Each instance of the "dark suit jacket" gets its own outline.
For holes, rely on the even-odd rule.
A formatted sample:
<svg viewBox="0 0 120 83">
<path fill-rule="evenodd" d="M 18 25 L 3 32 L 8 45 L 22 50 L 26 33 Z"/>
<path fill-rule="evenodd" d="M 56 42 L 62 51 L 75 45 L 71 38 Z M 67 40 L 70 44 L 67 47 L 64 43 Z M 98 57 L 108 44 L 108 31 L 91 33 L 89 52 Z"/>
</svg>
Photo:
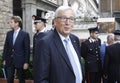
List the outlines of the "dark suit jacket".
<svg viewBox="0 0 120 83">
<path fill-rule="evenodd" d="M 61 40 L 56 30 L 55 30 L 51 32 L 46 36 L 42 39 L 39 42 L 36 46 L 35 57 L 34 56 L 35 60 L 34 63 L 37 64 L 36 68 L 34 68 L 34 83 L 75 83 L 75 76 L 71 65 L 66 52 Z M 81 65 L 81 61 L 79 41 L 78 38 L 72 35 L 70 35 L 70 38 L 75 49 L 78 55 L 80 62 Z"/>
<path fill-rule="evenodd" d="M 8 66 L 12 64 L 13 63 L 15 67 L 20 68 L 21 66 L 22 68 L 24 63 L 29 63 L 30 51 L 30 41 L 29 34 L 21 30 L 19 32 L 14 45 L 13 44 L 13 35 L 14 31 L 12 30 L 8 32 L 6 38 L 4 46 L 3 56 L 3 60 L 7 61 L 6 62 L 6 66 Z"/>
<path fill-rule="evenodd" d="M 120 81 L 120 42 L 118 43 L 116 43 L 107 47 L 106 49 L 106 53 L 104 63 L 104 73 L 107 74 L 108 74 L 108 79 L 112 80 L 113 81 Z"/>
</svg>

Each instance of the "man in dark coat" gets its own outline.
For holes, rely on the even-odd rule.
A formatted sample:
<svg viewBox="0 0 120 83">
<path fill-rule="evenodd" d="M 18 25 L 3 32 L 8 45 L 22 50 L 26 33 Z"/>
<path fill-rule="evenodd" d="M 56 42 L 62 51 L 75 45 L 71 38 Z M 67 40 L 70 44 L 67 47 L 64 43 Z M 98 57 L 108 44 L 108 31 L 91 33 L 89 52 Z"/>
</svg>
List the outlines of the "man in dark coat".
<svg viewBox="0 0 120 83">
<path fill-rule="evenodd" d="M 25 75 L 24 70 L 28 69 L 29 64 L 30 52 L 30 41 L 29 34 L 21 29 L 22 21 L 20 17 L 18 16 L 13 16 L 12 18 L 11 16 L 10 23 L 10 27 L 13 29 L 9 31 L 8 30 L 4 46 L 3 55 L 3 65 L 5 65 L 7 69 L 7 83 L 14 83 L 14 78 L 15 70 L 17 70 L 18 75 L 19 83 L 25 83 Z"/>
<path fill-rule="evenodd" d="M 106 53 L 104 61 L 104 77 L 107 78 L 108 78 L 108 83 L 120 83 L 120 30 L 115 30 L 114 33 L 115 37 L 114 35 L 115 39 L 115 43 L 111 45 L 106 48 Z"/>
<path fill-rule="evenodd" d="M 81 47 L 81 52 L 82 56 L 85 60 L 85 65 L 86 77 L 87 83 L 101 83 L 101 64 L 100 53 L 100 49 L 101 41 L 98 37 L 98 27 L 94 27 L 89 29 L 90 35 L 90 36 L 86 41 L 82 42 Z"/>
<path fill-rule="evenodd" d="M 73 27 L 75 19 L 75 14 L 72 8 L 67 6 L 60 6 L 56 11 L 55 15 L 54 24 L 55 29 L 49 33 L 48 34 L 48 35 L 43 38 L 37 43 L 35 53 L 35 57 L 34 57 L 37 63 L 36 63 L 37 65 L 35 69 L 34 70 L 35 75 L 34 76 L 34 83 L 82 83 L 84 78 L 83 73 L 83 67 L 81 63 L 80 47 L 79 40 L 77 37 L 71 34 L 70 33 Z M 69 48 L 71 50 L 66 50 Z M 70 53 L 71 51 L 71 55 Z M 72 57 L 74 58 L 71 58 Z"/>
<path fill-rule="evenodd" d="M 104 59 L 106 51 L 106 47 L 113 44 L 114 42 L 114 34 L 108 34 L 107 38 L 107 42 L 102 44 L 101 45 L 100 49 L 100 53 L 102 64 L 102 73 L 103 75 L 104 68 L 103 70 Z M 102 78 L 103 83 L 108 83 L 107 80 L 107 79 L 106 77 L 105 79 L 102 74 Z"/>
</svg>

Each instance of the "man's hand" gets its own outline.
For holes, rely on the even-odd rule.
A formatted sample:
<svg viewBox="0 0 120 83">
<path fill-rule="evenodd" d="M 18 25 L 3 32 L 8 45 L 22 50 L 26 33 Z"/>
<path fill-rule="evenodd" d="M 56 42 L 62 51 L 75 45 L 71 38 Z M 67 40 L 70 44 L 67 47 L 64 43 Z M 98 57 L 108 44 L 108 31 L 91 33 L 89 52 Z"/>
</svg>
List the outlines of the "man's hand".
<svg viewBox="0 0 120 83">
<path fill-rule="evenodd" d="M 3 64 L 4 65 L 6 65 L 6 61 L 4 59 Z"/>
<path fill-rule="evenodd" d="M 107 79 L 108 77 L 105 73 L 103 76 L 104 79 Z"/>
<path fill-rule="evenodd" d="M 24 70 L 28 69 L 29 65 L 28 63 L 24 63 L 23 68 Z"/>
</svg>

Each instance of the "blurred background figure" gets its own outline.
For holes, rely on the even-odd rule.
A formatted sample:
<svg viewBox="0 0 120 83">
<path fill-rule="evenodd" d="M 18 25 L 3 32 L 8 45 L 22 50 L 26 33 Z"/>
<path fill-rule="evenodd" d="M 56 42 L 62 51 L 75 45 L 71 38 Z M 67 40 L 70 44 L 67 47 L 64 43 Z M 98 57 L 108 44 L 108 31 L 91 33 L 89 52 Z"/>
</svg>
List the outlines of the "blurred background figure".
<svg viewBox="0 0 120 83">
<path fill-rule="evenodd" d="M 114 33 L 115 37 L 114 35 L 115 39 L 114 37 L 115 41 L 113 44 L 106 47 L 106 53 L 104 61 L 104 67 L 103 65 L 104 69 L 104 78 L 107 78 L 108 79 L 108 83 L 120 83 L 120 30 L 115 30 Z"/>
<path fill-rule="evenodd" d="M 100 49 L 100 53 L 102 64 L 102 72 L 103 70 L 104 58 L 105 57 L 106 47 L 113 44 L 114 42 L 114 34 L 109 34 L 107 37 L 107 42 L 106 42 L 102 44 L 101 45 Z M 108 83 L 107 81 L 107 77 L 105 80 L 103 77 L 103 83 Z"/>
<path fill-rule="evenodd" d="M 33 55 L 34 57 L 35 47 L 38 40 L 45 36 L 45 33 L 43 33 L 47 31 L 45 27 L 46 25 L 46 19 L 42 18 L 38 16 L 35 17 L 34 25 L 36 33 L 34 34 L 33 39 Z"/>
<path fill-rule="evenodd" d="M 32 30 L 34 34 L 35 32 L 35 28 L 34 23 L 36 16 L 37 15 L 32 15 Z"/>
</svg>

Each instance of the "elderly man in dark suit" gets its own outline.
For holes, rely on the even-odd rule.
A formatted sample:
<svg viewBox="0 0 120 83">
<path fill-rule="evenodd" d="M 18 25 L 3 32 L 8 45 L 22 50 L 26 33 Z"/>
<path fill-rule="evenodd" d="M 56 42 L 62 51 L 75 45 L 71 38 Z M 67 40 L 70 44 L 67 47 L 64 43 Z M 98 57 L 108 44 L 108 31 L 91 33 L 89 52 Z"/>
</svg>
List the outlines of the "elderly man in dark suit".
<svg viewBox="0 0 120 83">
<path fill-rule="evenodd" d="M 24 69 L 25 71 L 28 67 L 30 54 L 30 40 L 29 35 L 28 33 L 23 31 L 20 26 L 22 25 L 22 21 L 20 17 L 18 16 L 13 16 L 12 18 L 11 16 L 10 23 L 10 27 L 13 29 L 7 32 L 6 40 L 4 45 L 3 58 L 3 65 L 5 65 L 7 69 L 7 83 L 14 83 L 14 79 L 15 69 L 17 70 L 19 81 L 19 83 L 25 83 L 25 76 Z"/>
<path fill-rule="evenodd" d="M 94 28 L 89 28 L 90 36 L 86 41 L 82 42 L 81 47 L 81 52 L 82 56 L 85 60 L 85 64 L 86 76 L 87 83 L 101 83 L 101 71 L 102 67 L 101 63 L 100 52 L 101 41 L 98 37 L 98 32 L 99 34 L 98 27 L 92 27 Z"/>
<path fill-rule="evenodd" d="M 111 45 L 106 48 L 106 53 L 104 61 L 104 78 L 108 78 L 108 83 L 120 83 L 120 30 L 115 30 L 114 33 L 115 37 L 114 35 L 115 39 L 115 40 L 114 44 Z"/>
<path fill-rule="evenodd" d="M 40 40 L 36 46 L 35 57 L 33 57 L 37 60 L 36 62 L 37 65 L 35 69 L 33 70 L 37 70 L 35 72 L 34 79 L 34 83 L 82 83 L 84 78 L 83 75 L 83 67 L 81 63 L 80 48 L 79 39 L 75 36 L 71 34 L 70 33 L 73 27 L 75 19 L 75 14 L 72 8 L 67 6 L 61 6 L 56 10 L 55 15 L 54 23 L 55 29 L 42 39 Z"/>
</svg>

